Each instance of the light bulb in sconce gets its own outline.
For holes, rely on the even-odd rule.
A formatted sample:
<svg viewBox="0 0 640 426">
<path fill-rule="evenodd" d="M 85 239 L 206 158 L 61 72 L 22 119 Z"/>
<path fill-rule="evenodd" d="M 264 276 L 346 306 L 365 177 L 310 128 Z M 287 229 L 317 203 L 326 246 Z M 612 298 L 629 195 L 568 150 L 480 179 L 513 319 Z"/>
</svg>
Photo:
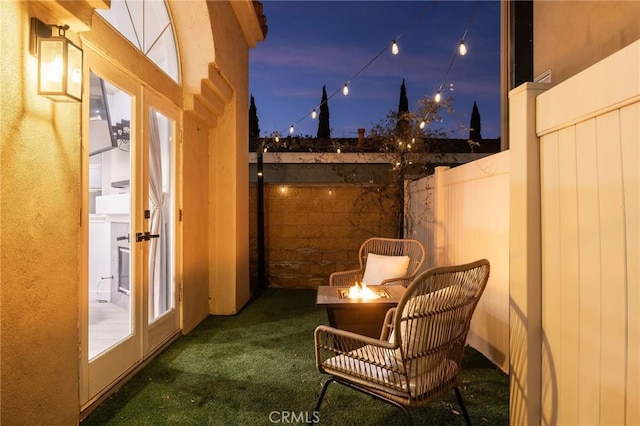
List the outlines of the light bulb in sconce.
<svg viewBox="0 0 640 426">
<path fill-rule="evenodd" d="M 316 109 L 313 109 L 312 114 L 311 112 L 311 117 L 312 119 L 316 119 L 317 115 Z"/>
<path fill-rule="evenodd" d="M 393 55 L 397 55 L 399 52 L 399 48 L 397 43 L 396 40 L 393 40 L 391 47 L 391 51 Z"/>
<path fill-rule="evenodd" d="M 349 90 L 348 85 L 349 84 L 345 83 L 343 89 L 343 95 L 347 96 L 349 94 Z"/>
<path fill-rule="evenodd" d="M 420 122 L 419 127 L 420 129 L 424 129 L 426 125 L 426 123 L 424 120 Z"/>
<path fill-rule="evenodd" d="M 435 96 L 434 100 L 437 104 L 438 103 L 441 101 L 441 95 L 440 91 L 438 91 Z"/>
<path fill-rule="evenodd" d="M 462 56 L 466 55 L 467 51 L 467 48 L 463 39 L 460 43 L 459 48 L 459 54 Z"/>
</svg>

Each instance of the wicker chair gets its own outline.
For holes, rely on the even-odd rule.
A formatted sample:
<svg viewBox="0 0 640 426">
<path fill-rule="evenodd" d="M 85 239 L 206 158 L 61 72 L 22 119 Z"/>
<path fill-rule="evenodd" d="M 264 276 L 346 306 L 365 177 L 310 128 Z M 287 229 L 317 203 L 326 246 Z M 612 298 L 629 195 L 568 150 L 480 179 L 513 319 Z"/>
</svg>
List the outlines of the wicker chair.
<svg viewBox="0 0 640 426">
<path fill-rule="evenodd" d="M 359 258 L 360 268 L 358 269 L 336 272 L 332 273 L 329 278 L 329 284 L 336 286 L 352 286 L 356 281 L 361 282 L 365 274 L 368 260 L 370 253 L 385 256 L 408 256 L 409 262 L 406 271 L 402 276 L 382 280 L 381 282 L 368 282 L 365 284 L 400 284 L 406 286 L 413 280 L 424 262 L 425 258 L 425 250 L 423 245 L 419 241 L 411 239 L 402 239 L 380 238 L 375 238 L 367 239 L 361 246 L 359 250 Z"/>
<path fill-rule="evenodd" d="M 315 331 L 315 344 L 316 364 L 319 371 L 330 376 L 323 386 L 314 411 L 319 411 L 329 383 L 336 382 L 398 407 L 403 411 L 409 424 L 413 424 L 407 408 L 423 406 L 439 398 L 453 387 L 467 425 L 470 420 L 458 387 L 463 352 L 473 313 L 488 281 L 490 266 L 486 259 L 463 265 L 431 268 L 417 276 L 409 286 L 396 307 L 388 310 L 379 340 L 323 325 L 317 327 Z"/>
</svg>

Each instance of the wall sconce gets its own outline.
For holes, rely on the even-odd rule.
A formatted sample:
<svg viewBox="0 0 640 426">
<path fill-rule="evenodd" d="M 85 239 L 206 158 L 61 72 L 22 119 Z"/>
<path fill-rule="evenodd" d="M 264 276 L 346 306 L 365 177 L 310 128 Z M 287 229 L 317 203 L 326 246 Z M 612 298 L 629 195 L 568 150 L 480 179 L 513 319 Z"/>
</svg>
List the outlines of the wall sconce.
<svg viewBox="0 0 640 426">
<path fill-rule="evenodd" d="M 65 37 L 65 32 L 70 27 L 66 26 L 47 25 L 36 18 L 31 18 L 30 41 L 30 50 L 31 54 L 38 57 L 38 94 L 57 102 L 65 102 L 82 101 L 82 67 L 83 51 Z M 53 37 L 53 28 L 57 29 L 58 35 Z"/>
</svg>

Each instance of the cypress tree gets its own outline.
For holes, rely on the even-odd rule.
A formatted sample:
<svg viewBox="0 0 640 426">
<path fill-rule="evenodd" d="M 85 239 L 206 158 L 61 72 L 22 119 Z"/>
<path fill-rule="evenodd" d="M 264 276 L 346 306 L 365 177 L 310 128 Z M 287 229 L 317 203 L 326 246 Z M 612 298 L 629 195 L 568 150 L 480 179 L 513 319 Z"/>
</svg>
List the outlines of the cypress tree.
<svg viewBox="0 0 640 426">
<path fill-rule="evenodd" d="M 317 133 L 317 138 L 322 139 L 330 139 L 329 110 L 326 89 L 323 84 L 322 94 L 322 98 L 320 106 L 318 130 Z"/>
<path fill-rule="evenodd" d="M 396 130 L 400 136 L 404 134 L 408 130 L 409 124 L 408 114 L 409 110 L 409 105 L 406 90 L 405 81 L 403 78 L 402 83 L 400 90 L 400 96 L 398 110 L 398 118 L 397 123 Z"/>
<path fill-rule="evenodd" d="M 255 103 L 254 98 L 251 94 L 250 100 L 249 117 L 249 151 L 251 152 L 256 151 L 260 133 L 258 116 L 257 115 L 257 109 Z"/>
<path fill-rule="evenodd" d="M 482 140 L 481 131 L 481 120 L 478 108 L 475 101 L 474 102 L 470 122 L 470 130 L 469 139 L 476 142 Z"/>
</svg>

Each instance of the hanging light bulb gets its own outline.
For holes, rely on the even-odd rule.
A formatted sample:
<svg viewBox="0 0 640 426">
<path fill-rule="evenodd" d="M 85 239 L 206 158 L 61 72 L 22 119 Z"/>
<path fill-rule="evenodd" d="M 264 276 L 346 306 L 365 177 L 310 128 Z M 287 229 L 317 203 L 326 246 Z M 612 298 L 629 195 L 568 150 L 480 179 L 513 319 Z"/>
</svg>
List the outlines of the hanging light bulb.
<svg viewBox="0 0 640 426">
<path fill-rule="evenodd" d="M 440 91 L 438 91 L 435 96 L 434 100 L 437 104 L 438 103 L 441 101 L 441 95 Z"/>
<path fill-rule="evenodd" d="M 462 56 L 466 55 L 467 51 L 466 45 L 465 44 L 463 39 L 460 43 L 459 48 L 459 54 Z"/>
<path fill-rule="evenodd" d="M 311 117 L 312 119 L 316 119 L 317 116 L 316 109 L 313 109 L 312 114 L 311 112 Z"/>
<path fill-rule="evenodd" d="M 268 152 L 268 148 L 265 146 L 263 150 L 264 153 Z"/>
<path fill-rule="evenodd" d="M 280 141 L 279 136 L 276 136 L 275 138 L 275 142 L 278 143 Z"/>
<path fill-rule="evenodd" d="M 292 134 L 293 134 L 294 130 L 294 126 L 292 124 L 289 129 L 289 133 Z"/>
<path fill-rule="evenodd" d="M 397 55 L 399 52 L 399 48 L 397 43 L 396 40 L 393 40 L 391 47 L 391 51 L 393 55 Z"/>
<path fill-rule="evenodd" d="M 348 85 L 349 84 L 345 83 L 343 89 L 343 95 L 347 96 L 349 94 L 349 90 Z"/>
<path fill-rule="evenodd" d="M 426 125 L 426 123 L 424 120 L 420 122 L 419 127 L 420 129 L 424 129 Z"/>
</svg>

